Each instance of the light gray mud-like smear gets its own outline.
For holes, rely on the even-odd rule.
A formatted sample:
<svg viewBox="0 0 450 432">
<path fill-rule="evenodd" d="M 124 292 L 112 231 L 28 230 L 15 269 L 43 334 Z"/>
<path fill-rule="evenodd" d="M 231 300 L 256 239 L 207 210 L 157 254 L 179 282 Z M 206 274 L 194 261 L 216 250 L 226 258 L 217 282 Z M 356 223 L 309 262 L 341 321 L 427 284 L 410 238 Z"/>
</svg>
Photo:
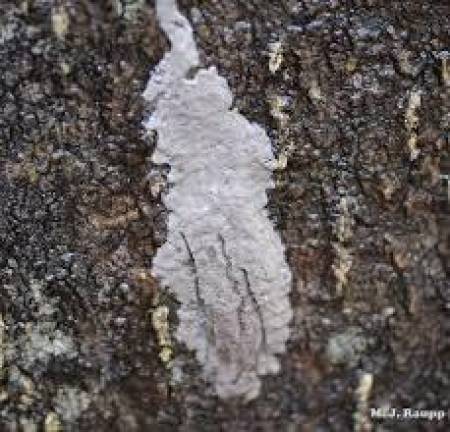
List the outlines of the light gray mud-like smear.
<svg viewBox="0 0 450 432">
<path fill-rule="evenodd" d="M 159 249 L 153 263 L 153 272 L 176 296 L 180 302 L 177 338 L 195 352 L 207 378 L 213 383 L 219 396 L 223 398 L 242 396 L 250 400 L 259 394 L 260 384 L 259 375 L 279 372 L 279 362 L 276 355 L 284 352 L 289 333 L 289 325 L 292 315 L 289 299 L 291 275 L 285 260 L 283 246 L 269 219 L 265 207 L 267 202 L 266 189 L 273 187 L 270 168 L 273 156 L 269 139 L 260 127 L 249 122 L 237 112 L 231 111 L 232 95 L 225 79 L 219 76 L 215 68 L 200 69 L 191 80 L 186 74 L 200 62 L 189 22 L 179 13 L 175 0 L 158 0 L 157 5 L 158 18 L 171 43 L 171 48 L 152 75 L 143 96 L 156 108 L 146 126 L 158 132 L 158 142 L 153 162 L 170 164 L 169 182 L 173 185 L 163 200 L 169 211 L 167 242 Z"/>
</svg>

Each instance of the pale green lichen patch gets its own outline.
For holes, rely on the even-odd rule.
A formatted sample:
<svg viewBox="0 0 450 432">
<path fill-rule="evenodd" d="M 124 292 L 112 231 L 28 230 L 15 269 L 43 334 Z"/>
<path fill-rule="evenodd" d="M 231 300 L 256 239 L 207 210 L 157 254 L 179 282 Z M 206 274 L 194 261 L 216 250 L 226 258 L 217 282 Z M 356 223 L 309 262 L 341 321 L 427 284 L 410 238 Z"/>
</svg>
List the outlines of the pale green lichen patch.
<svg viewBox="0 0 450 432">
<path fill-rule="evenodd" d="M 361 356 L 366 350 L 369 342 L 363 336 L 359 328 L 353 327 L 349 327 L 345 332 L 337 334 L 329 339 L 326 351 L 327 358 L 332 365 L 341 365 L 350 367 L 354 367 L 358 362 Z"/>
<path fill-rule="evenodd" d="M 371 395 L 373 384 L 374 378 L 371 373 L 362 373 L 359 380 L 358 386 L 355 391 L 356 410 L 353 415 L 354 423 L 354 432 L 367 432 L 372 430 L 372 423 L 370 418 L 369 409 L 369 400 Z"/>
<path fill-rule="evenodd" d="M 274 42 L 269 45 L 269 69 L 272 74 L 276 73 L 280 68 L 283 62 L 283 54 L 284 56 L 283 43 L 280 41 L 276 41 L 278 42 Z"/>
<path fill-rule="evenodd" d="M 32 280 L 29 285 L 34 304 L 36 308 L 36 314 L 40 317 L 39 321 L 25 323 L 23 333 L 17 336 L 14 342 L 7 351 L 6 358 L 9 362 L 17 363 L 28 369 L 32 368 L 35 363 L 47 364 L 51 360 L 57 357 L 74 358 L 77 356 L 77 350 L 72 337 L 66 334 L 57 328 L 56 322 L 51 319 L 54 312 L 53 300 L 49 299 L 43 293 L 45 285 L 42 281 L 36 280 Z M 20 358 L 17 358 L 17 352 L 20 352 Z"/>
<path fill-rule="evenodd" d="M 66 335 L 55 327 L 53 322 L 31 323 L 27 324 L 25 334 L 19 338 L 17 342 L 22 348 L 21 356 L 24 363 L 31 364 L 38 361 L 46 363 L 53 357 L 64 356 L 71 358 L 76 357 L 76 350 L 72 338 Z"/>
<path fill-rule="evenodd" d="M 55 412 L 49 412 L 46 416 L 44 422 L 44 432 L 62 432 L 63 430 L 61 422 L 58 416 Z"/>
<path fill-rule="evenodd" d="M 417 129 L 419 124 L 419 118 L 417 112 L 421 105 L 422 101 L 421 93 L 419 90 L 413 89 L 409 95 L 407 108 L 405 114 L 405 121 L 406 129 L 408 133 L 408 140 L 407 145 L 410 152 L 410 159 L 415 160 L 418 156 L 420 152 L 419 148 L 417 147 L 418 137 Z"/>
<path fill-rule="evenodd" d="M 277 157 L 273 166 L 273 171 L 282 171 L 286 169 L 290 158 L 295 148 L 295 144 L 289 137 L 289 130 L 288 126 L 289 116 L 286 111 L 289 103 L 287 96 L 276 95 L 269 98 L 270 113 L 276 122 L 278 136 L 277 141 L 279 149 Z"/>
<path fill-rule="evenodd" d="M 118 16 L 120 16 L 129 21 L 134 21 L 138 16 L 140 11 L 144 8 L 146 3 L 145 0 L 114 0 L 114 6 L 116 10 Z"/>
<path fill-rule="evenodd" d="M 345 289 L 348 285 L 348 275 L 352 267 L 353 261 L 352 251 L 350 245 L 353 234 L 353 229 L 354 221 L 350 211 L 350 199 L 345 195 L 341 197 L 340 196 L 336 211 L 338 215 L 336 222 L 333 226 L 334 241 L 331 243 L 334 251 L 334 260 L 332 267 L 336 282 L 336 295 L 339 297 L 344 294 Z"/>
<path fill-rule="evenodd" d="M 86 411 L 91 403 L 91 398 L 88 393 L 76 387 L 68 386 L 63 386 L 58 389 L 56 396 L 53 399 L 53 405 L 59 422 L 59 418 L 63 420 L 65 424 L 71 425 L 75 423 L 83 412 Z M 53 425 L 56 425 L 56 419 L 53 419 Z"/>
<path fill-rule="evenodd" d="M 449 56 L 443 57 L 441 61 L 441 73 L 442 79 L 446 86 L 450 88 L 450 54 Z"/>
<path fill-rule="evenodd" d="M 70 19 L 67 10 L 62 4 L 53 8 L 51 14 L 51 18 L 52 28 L 54 33 L 59 40 L 63 41 L 69 29 Z"/>
<path fill-rule="evenodd" d="M 5 327 L 6 327 L 1 314 L 0 315 L 0 381 L 3 377 L 5 360 L 5 346 L 6 342 L 5 331 Z"/>
<path fill-rule="evenodd" d="M 160 350 L 159 356 L 162 362 L 167 366 L 169 366 L 170 361 L 172 358 L 173 349 L 172 344 L 169 325 L 169 308 L 164 305 L 160 305 L 151 310 L 151 317 L 152 325 L 157 337 L 158 343 Z"/>
</svg>

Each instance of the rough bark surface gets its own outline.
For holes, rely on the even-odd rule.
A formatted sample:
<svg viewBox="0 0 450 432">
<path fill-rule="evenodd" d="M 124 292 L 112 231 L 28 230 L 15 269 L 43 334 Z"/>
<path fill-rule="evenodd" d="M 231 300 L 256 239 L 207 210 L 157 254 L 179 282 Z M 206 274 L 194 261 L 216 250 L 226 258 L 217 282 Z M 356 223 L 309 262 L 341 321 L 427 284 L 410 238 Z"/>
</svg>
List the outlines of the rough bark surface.
<svg viewBox="0 0 450 432">
<path fill-rule="evenodd" d="M 1 0 L 0 9 L 0 429 L 7 431 L 35 430 L 100 431 L 247 431 L 448 430 L 448 422 L 370 420 L 366 408 L 384 406 L 441 409 L 448 411 L 450 378 L 449 189 L 450 57 L 449 6 L 446 0 L 384 0 L 220 1 L 180 0 L 180 7 L 193 26 L 203 68 L 214 64 L 230 85 L 237 109 L 268 132 L 279 164 L 268 208 L 284 241 L 294 279 L 291 300 L 294 312 L 289 349 L 282 359 L 280 375 L 264 379 L 260 396 L 250 403 L 219 401 L 202 376 L 192 353 L 173 342 L 178 304 L 150 276 L 151 260 L 166 238 L 166 212 L 158 196 L 166 173 L 154 170 L 151 159 L 156 137 L 145 135 L 142 122 L 147 115 L 141 96 L 150 73 L 169 47 L 158 27 L 152 1 L 93 1 Z"/>
</svg>

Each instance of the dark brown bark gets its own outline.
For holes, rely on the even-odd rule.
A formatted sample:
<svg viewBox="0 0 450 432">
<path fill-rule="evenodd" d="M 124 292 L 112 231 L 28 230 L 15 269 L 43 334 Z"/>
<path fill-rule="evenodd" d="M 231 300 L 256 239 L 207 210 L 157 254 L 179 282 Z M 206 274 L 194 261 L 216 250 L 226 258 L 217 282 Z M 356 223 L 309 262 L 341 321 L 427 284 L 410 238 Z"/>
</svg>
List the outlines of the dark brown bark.
<svg viewBox="0 0 450 432">
<path fill-rule="evenodd" d="M 215 65 L 231 84 L 237 109 L 269 132 L 281 165 L 276 174 L 277 188 L 270 192 L 270 210 L 284 240 L 294 277 L 292 338 L 279 376 L 264 379 L 262 396 L 250 404 L 219 402 L 202 380 L 192 354 L 175 345 L 175 372 L 166 369 L 158 358 L 160 347 L 148 313 L 157 305 L 168 305 L 170 326 L 175 327 L 176 302 L 158 288 L 150 275 L 151 258 L 165 237 L 165 215 L 154 187 L 160 177 L 149 176 L 154 139 L 143 135 L 141 125 L 145 112 L 140 96 L 152 68 L 157 64 L 168 44 L 159 32 L 150 1 L 126 15 L 128 2 L 122 2 L 124 15 L 118 16 L 116 2 L 66 1 L 55 6 L 45 1 L 0 2 L 0 316 L 0 430 L 15 431 L 34 423 L 39 429 L 54 411 L 67 430 L 194 431 L 347 431 L 356 427 L 355 413 L 366 414 L 357 390 L 364 372 L 374 377 L 368 405 L 448 410 L 450 333 L 448 154 L 450 66 L 448 19 L 450 8 L 446 1 L 238 1 L 179 1 L 193 25 L 205 65 Z M 445 430 L 449 422 L 372 420 L 393 431 Z M 50 335 L 75 344 L 64 348 L 64 355 L 45 355 Z M 68 29 L 55 29 L 55 14 L 67 15 Z M 169 378 L 184 364 L 181 381 Z M 69 406 L 69 400 L 90 405 L 85 409 Z M 31 342 L 40 335 L 42 348 Z"/>
</svg>

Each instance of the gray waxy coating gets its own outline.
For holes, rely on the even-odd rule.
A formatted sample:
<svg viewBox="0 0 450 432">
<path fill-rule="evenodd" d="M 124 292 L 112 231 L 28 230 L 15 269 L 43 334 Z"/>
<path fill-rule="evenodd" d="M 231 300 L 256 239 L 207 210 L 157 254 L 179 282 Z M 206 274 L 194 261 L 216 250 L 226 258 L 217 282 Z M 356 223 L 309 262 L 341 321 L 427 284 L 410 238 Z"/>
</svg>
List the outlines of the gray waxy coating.
<svg viewBox="0 0 450 432">
<path fill-rule="evenodd" d="M 157 1 L 158 18 L 173 46 L 153 73 L 144 94 L 147 100 L 156 107 L 146 127 L 158 130 L 158 143 L 154 156 L 154 163 L 168 163 L 171 167 L 169 182 L 173 185 L 163 200 L 169 211 L 167 241 L 158 251 L 153 263 L 153 272 L 176 296 L 180 302 L 177 338 L 195 352 L 207 378 L 214 384 L 218 395 L 223 398 L 242 396 L 247 400 L 258 396 L 260 388 L 259 375 L 279 372 L 279 362 L 275 354 L 284 353 L 292 314 L 289 299 L 291 275 L 285 260 L 283 246 L 269 219 L 265 207 L 267 202 L 266 189 L 273 187 L 270 168 L 273 156 L 269 139 L 261 127 L 247 121 L 241 114 L 231 110 L 232 95 L 225 79 L 219 76 L 215 68 L 200 69 L 191 80 L 186 78 L 187 71 L 198 65 L 198 55 L 189 23 L 178 11 L 175 0 Z"/>
</svg>

